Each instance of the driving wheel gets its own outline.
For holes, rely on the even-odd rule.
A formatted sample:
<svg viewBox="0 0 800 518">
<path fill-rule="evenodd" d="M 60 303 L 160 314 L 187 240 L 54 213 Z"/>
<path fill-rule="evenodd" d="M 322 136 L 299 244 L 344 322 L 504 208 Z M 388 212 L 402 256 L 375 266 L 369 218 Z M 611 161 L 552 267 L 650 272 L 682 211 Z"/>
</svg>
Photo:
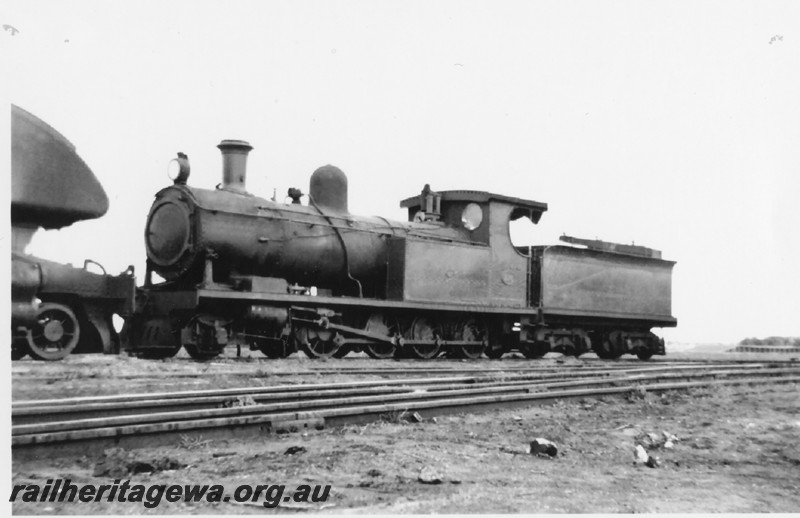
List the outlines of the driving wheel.
<svg viewBox="0 0 800 518">
<path fill-rule="evenodd" d="M 66 305 L 55 303 L 44 303 L 39 306 L 35 322 L 27 332 L 27 342 L 29 353 L 34 359 L 48 361 L 55 361 L 63 359 L 71 353 L 77 345 L 80 337 L 80 325 L 73 311 Z"/>
<path fill-rule="evenodd" d="M 428 319 L 424 317 L 420 317 L 415 319 L 411 327 L 410 334 L 412 340 L 424 341 L 427 343 L 415 344 L 405 344 L 404 349 L 412 358 L 423 359 L 430 359 L 435 357 L 440 351 L 440 344 L 437 342 L 441 334 L 440 330 Z"/>
<path fill-rule="evenodd" d="M 384 315 L 380 313 L 373 313 L 369 318 L 365 326 L 365 330 L 369 332 L 386 336 L 392 336 L 397 333 L 398 324 L 390 320 Z M 364 352 L 373 359 L 388 359 L 393 357 L 395 352 L 395 345 L 385 342 L 376 342 L 365 345 Z"/>
</svg>

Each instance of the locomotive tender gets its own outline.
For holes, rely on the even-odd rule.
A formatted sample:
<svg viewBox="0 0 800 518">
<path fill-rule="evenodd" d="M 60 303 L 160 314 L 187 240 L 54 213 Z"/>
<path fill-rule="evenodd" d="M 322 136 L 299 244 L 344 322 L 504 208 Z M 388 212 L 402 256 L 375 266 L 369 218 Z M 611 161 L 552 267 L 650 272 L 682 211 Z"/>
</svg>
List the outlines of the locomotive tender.
<svg viewBox="0 0 800 518">
<path fill-rule="evenodd" d="M 509 234 L 509 222 L 524 217 L 536 224 L 548 207 L 545 203 L 478 191 L 432 191 L 427 184 L 420 194 L 400 202 L 408 211 L 407 223 L 349 214 L 346 175 L 334 166 L 323 166 L 312 174 L 306 205 L 301 190 L 289 189 L 290 204 L 258 197 L 246 191 L 246 160 L 252 147 L 245 141 L 225 140 L 219 144 L 223 160 L 223 181 L 214 190 L 187 186 L 190 169 L 187 157 L 179 152 L 180 171 L 172 184 L 157 193 L 146 222 L 147 274 L 137 299 L 137 310 L 128 324 L 127 348 L 134 354 L 154 358 L 172 357 L 183 346 L 194 359 L 208 359 L 220 354 L 226 345 L 248 346 L 276 359 L 300 349 L 311 357 L 341 357 L 351 351 L 363 351 L 374 359 L 400 356 L 427 359 L 442 354 L 463 358 L 496 357 L 514 349 L 533 359 L 553 350 L 576 355 L 591 351 L 606 359 L 633 352 L 643 359 L 664 352 L 664 343 L 650 329 L 677 325 L 671 313 L 671 276 L 674 262 L 662 260 L 658 251 L 642 247 L 562 237 L 573 245 L 514 247 Z M 154 283 L 154 272 L 164 280 Z"/>
<path fill-rule="evenodd" d="M 119 339 L 111 321 L 114 314 L 125 316 L 133 310 L 135 283 L 132 266 L 118 276 L 107 275 L 104 269 L 94 261 L 86 260 L 82 269 L 36 257 L 26 253 L 25 249 L 38 228 L 60 229 L 78 221 L 99 218 L 108 210 L 108 199 L 100 183 L 66 138 L 39 118 L 12 104 L 11 222 L 12 226 L 11 283 L 12 359 L 16 360 L 28 355 L 39 360 L 59 360 L 74 352 L 119 353 Z M 89 264 L 97 266 L 103 273 L 88 271 Z"/>
</svg>

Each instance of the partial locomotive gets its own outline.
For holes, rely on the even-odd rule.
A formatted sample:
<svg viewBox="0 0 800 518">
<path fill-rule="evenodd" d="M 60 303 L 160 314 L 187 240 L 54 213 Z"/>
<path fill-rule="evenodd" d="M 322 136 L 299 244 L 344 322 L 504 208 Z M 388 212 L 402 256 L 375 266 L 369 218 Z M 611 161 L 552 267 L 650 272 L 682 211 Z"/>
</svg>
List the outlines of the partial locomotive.
<svg viewBox="0 0 800 518">
<path fill-rule="evenodd" d="M 98 352 L 115 353 L 119 351 L 119 339 L 111 321 L 112 315 L 127 316 L 132 310 L 135 282 L 132 266 L 118 276 L 108 276 L 102 266 L 88 259 L 81 269 L 32 256 L 24 251 L 38 228 L 59 229 L 79 221 L 101 217 L 108 210 L 108 199 L 100 183 L 66 138 L 40 119 L 12 104 L 12 176 L 11 180 L 12 266 L 12 359 L 20 359 L 27 355 L 40 360 L 59 360 L 74 352 Z M 104 273 L 95 273 L 87 270 L 92 263 Z"/>
<path fill-rule="evenodd" d="M 219 146 L 223 160 L 223 181 L 213 190 L 188 186 L 190 167 L 185 155 L 179 154 L 180 171 L 171 185 L 157 193 L 146 222 L 147 273 L 129 327 L 127 350 L 144 357 L 161 358 L 175 355 L 182 346 L 195 359 L 214 358 L 228 345 L 248 346 L 276 359 L 300 349 L 312 358 L 341 357 L 351 351 L 363 351 L 373 358 L 408 357 L 427 359 L 442 354 L 463 358 L 498 357 L 514 349 L 533 359 L 553 350 L 576 355 L 592 350 L 605 359 L 631 352 L 643 359 L 664 352 L 664 343 L 650 329 L 677 325 L 671 313 L 671 276 L 674 262 L 663 260 L 655 249 L 562 237 L 576 246 L 514 247 L 509 236 L 509 221 L 527 217 L 536 224 L 547 209 L 546 203 L 478 191 L 433 191 L 429 186 L 400 204 L 409 211 L 407 223 L 349 214 L 347 180 L 343 172 L 330 165 L 313 172 L 307 197 L 298 189 L 289 189 L 288 204 L 255 196 L 246 191 L 246 160 L 252 147 L 245 141 L 225 140 Z"/>
</svg>

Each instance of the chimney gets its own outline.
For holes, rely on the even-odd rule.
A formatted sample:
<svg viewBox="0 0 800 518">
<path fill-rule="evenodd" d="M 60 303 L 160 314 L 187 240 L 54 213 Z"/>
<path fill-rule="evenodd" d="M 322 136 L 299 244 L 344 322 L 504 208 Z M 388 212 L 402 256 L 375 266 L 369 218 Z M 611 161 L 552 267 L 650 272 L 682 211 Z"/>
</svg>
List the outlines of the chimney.
<svg viewBox="0 0 800 518">
<path fill-rule="evenodd" d="M 254 148 L 248 142 L 240 140 L 223 140 L 217 147 L 221 150 L 223 161 L 222 190 L 223 189 L 239 193 L 246 193 L 246 166 L 248 153 Z"/>
</svg>

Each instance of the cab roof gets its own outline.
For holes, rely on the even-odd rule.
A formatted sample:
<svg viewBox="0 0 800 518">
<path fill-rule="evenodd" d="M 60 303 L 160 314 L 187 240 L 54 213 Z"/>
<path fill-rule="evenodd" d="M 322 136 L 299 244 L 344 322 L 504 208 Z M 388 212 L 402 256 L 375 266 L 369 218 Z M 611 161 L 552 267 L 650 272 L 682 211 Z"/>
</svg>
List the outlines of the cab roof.
<svg viewBox="0 0 800 518">
<path fill-rule="evenodd" d="M 462 190 L 451 190 L 449 191 L 435 191 L 441 198 L 442 202 L 472 202 L 481 204 L 495 201 L 507 204 L 518 208 L 530 210 L 533 222 L 538 222 L 542 213 L 548 209 L 548 205 L 546 203 L 492 193 L 484 191 Z M 420 194 L 400 201 L 400 208 L 416 209 L 422 206 L 422 202 Z"/>
</svg>

